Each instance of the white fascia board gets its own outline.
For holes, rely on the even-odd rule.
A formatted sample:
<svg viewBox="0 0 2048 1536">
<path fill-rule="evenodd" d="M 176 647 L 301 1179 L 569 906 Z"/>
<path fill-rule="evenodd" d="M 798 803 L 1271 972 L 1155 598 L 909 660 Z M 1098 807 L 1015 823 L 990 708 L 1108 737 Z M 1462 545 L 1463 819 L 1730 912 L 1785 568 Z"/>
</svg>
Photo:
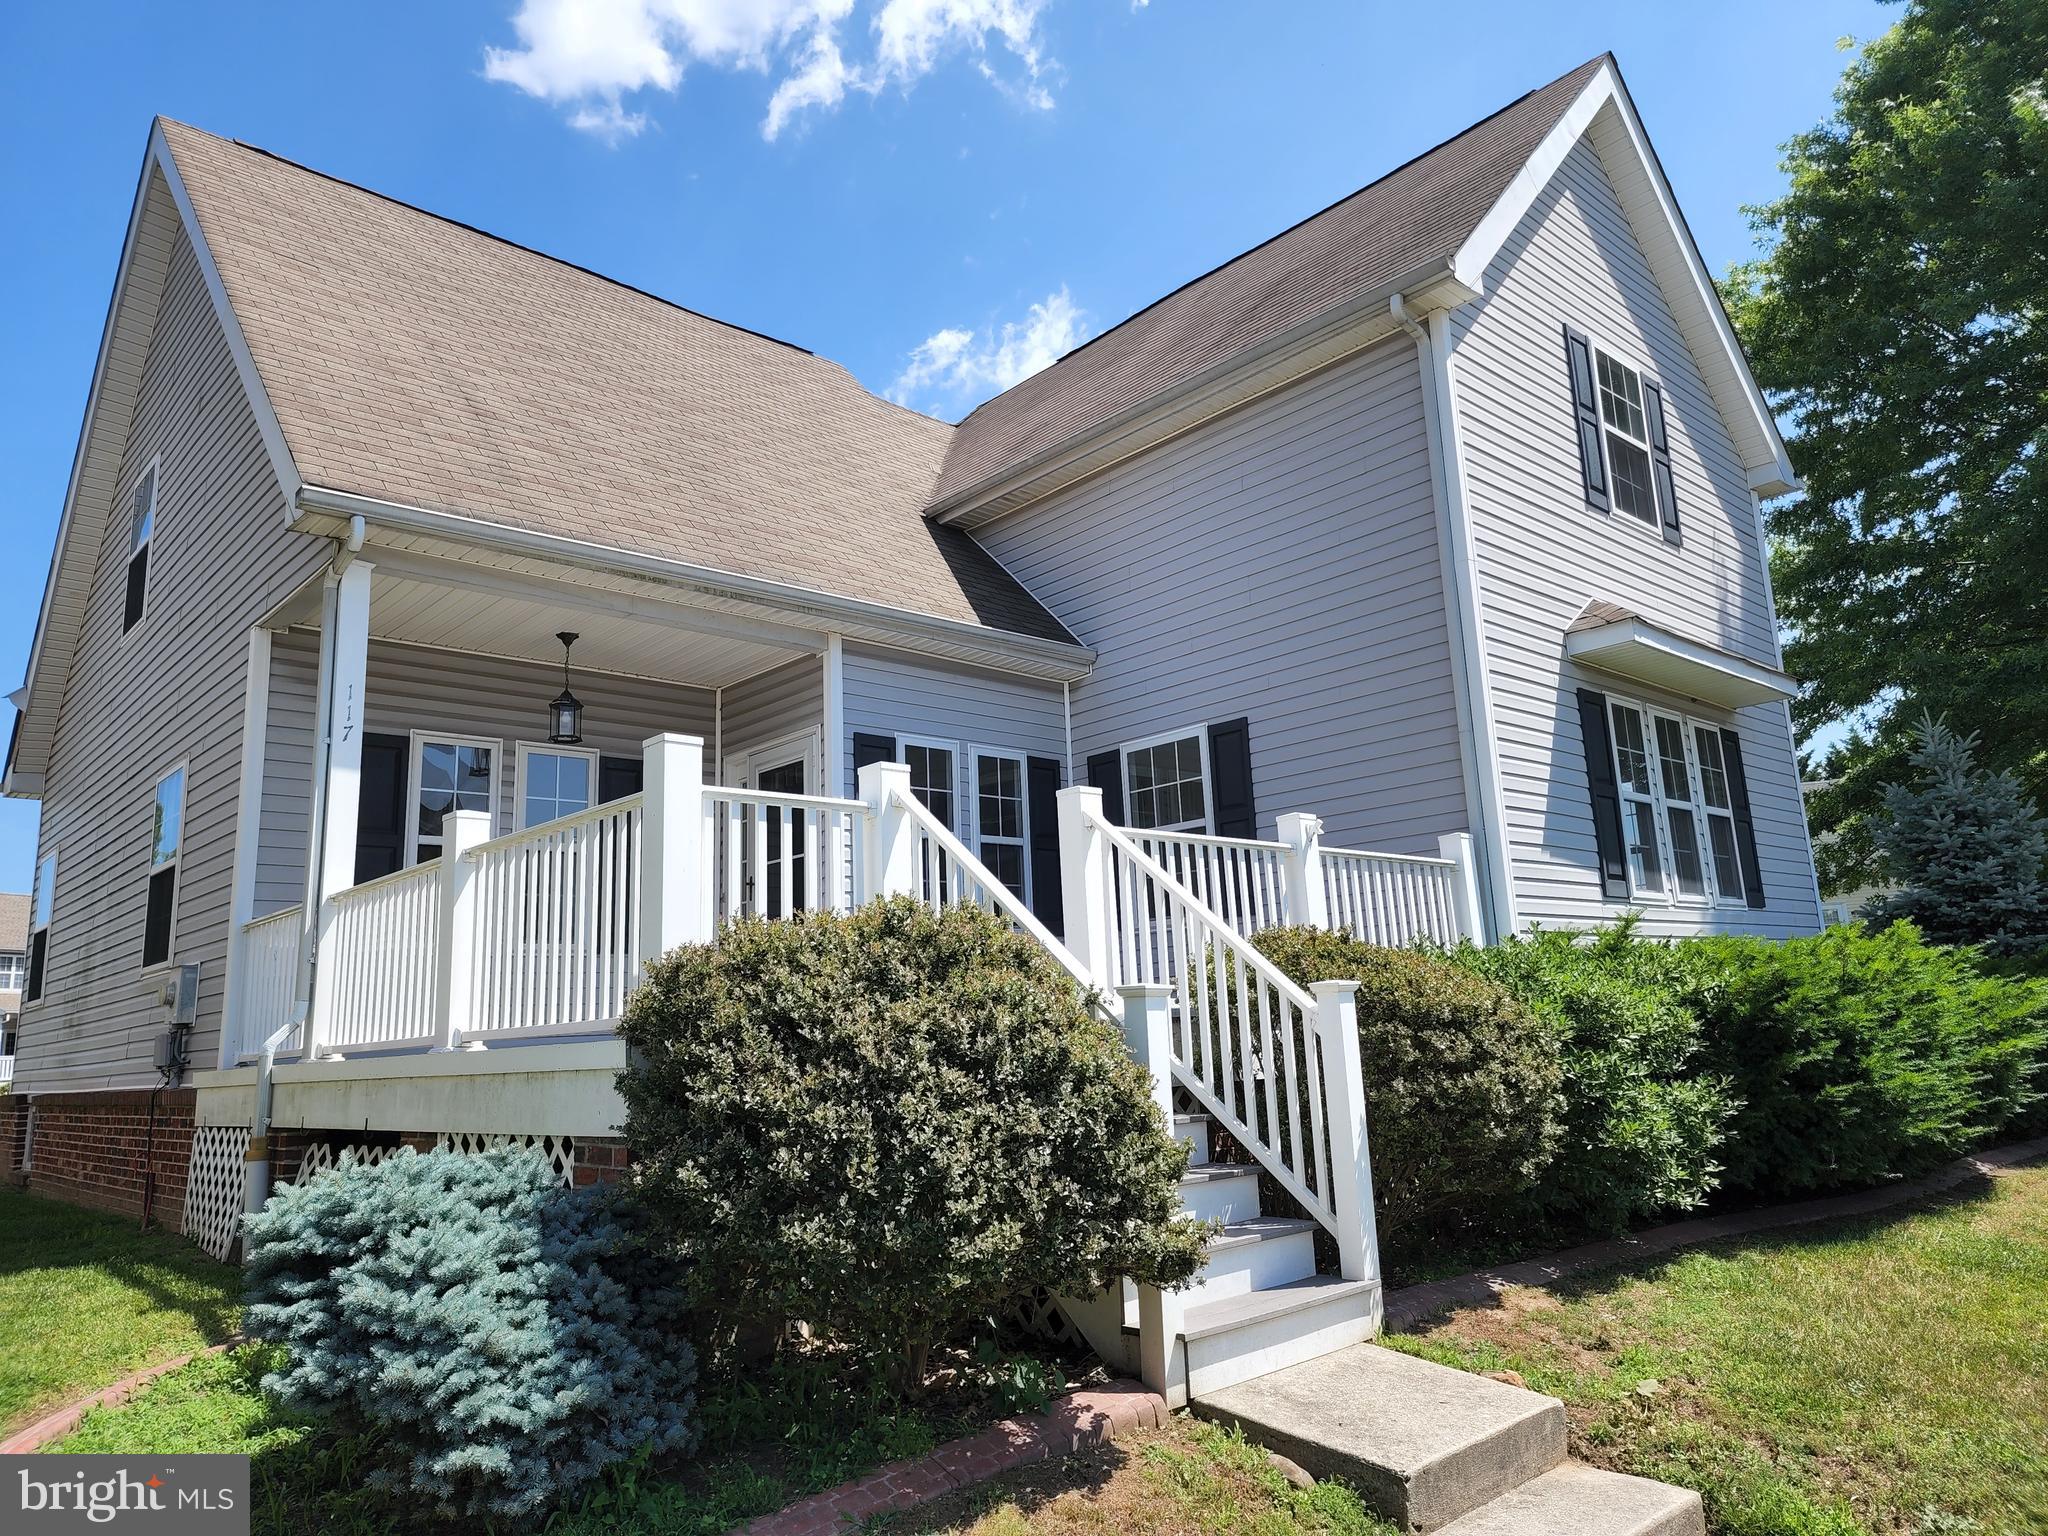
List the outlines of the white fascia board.
<svg viewBox="0 0 2048 1536">
<path fill-rule="evenodd" d="M 1567 633 L 1565 653 L 1574 660 L 1618 676 L 1730 708 L 1792 699 L 1799 685 L 1787 674 L 1653 626 L 1640 619 L 1630 618 Z"/>
<path fill-rule="evenodd" d="M 1765 497 L 1783 495 L 1800 488 L 1774 417 L 1756 381 L 1630 97 L 1611 60 L 1594 76 L 1465 242 L 1452 262 L 1457 280 L 1482 293 L 1487 270 L 1579 140 L 1587 134 L 1602 109 L 1613 105 L 1633 151 L 1633 170 L 1643 178 L 1661 214 L 1670 251 L 1676 255 L 1682 269 L 1674 274 L 1653 247 L 1645 249 L 1670 302 L 1690 302 L 1707 322 L 1731 368 L 1740 394 L 1717 401 L 1743 453 L 1750 487 Z"/>
<path fill-rule="evenodd" d="M 1091 670 L 1097 654 L 1087 645 L 1029 636 L 632 550 L 528 530 L 458 514 L 391 502 L 333 488 L 303 485 L 293 499 L 293 513 L 363 518 L 365 523 L 404 533 L 417 534 L 644 579 L 720 597 L 815 614 L 826 631 L 841 627 L 871 630 L 913 650 L 965 647 L 986 657 L 978 663 L 1057 681 L 1077 681 Z"/>
</svg>

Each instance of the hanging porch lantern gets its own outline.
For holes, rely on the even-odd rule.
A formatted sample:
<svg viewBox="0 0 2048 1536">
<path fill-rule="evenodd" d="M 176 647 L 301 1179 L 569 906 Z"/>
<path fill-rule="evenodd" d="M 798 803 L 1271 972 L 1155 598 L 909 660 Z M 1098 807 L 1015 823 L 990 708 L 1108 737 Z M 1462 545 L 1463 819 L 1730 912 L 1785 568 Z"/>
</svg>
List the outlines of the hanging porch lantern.
<svg viewBox="0 0 2048 1536">
<path fill-rule="evenodd" d="M 582 742 L 581 725 L 582 704 L 569 688 L 569 649 L 579 637 L 578 633 L 564 631 L 556 634 L 564 649 L 564 676 L 562 692 L 549 704 L 550 742 L 554 744 L 572 745 Z"/>
</svg>

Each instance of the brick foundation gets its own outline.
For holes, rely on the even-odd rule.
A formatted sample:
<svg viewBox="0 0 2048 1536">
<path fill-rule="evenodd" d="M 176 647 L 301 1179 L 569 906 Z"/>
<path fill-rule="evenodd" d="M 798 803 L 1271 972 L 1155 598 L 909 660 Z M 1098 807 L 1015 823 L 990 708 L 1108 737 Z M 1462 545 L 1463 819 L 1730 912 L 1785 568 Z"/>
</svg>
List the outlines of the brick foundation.
<svg viewBox="0 0 2048 1536">
<path fill-rule="evenodd" d="M 141 1219 L 147 1199 L 151 1221 L 172 1231 L 180 1230 L 193 1137 L 195 1093 L 190 1089 L 135 1089 L 6 1096 L 8 1171 L 32 1192 Z M 34 1110 L 32 1157 L 24 1157 L 29 1108 Z M 152 1096 L 155 1100 L 154 1127 L 151 1131 Z M 25 1179 L 19 1172 L 28 1161 Z"/>
</svg>

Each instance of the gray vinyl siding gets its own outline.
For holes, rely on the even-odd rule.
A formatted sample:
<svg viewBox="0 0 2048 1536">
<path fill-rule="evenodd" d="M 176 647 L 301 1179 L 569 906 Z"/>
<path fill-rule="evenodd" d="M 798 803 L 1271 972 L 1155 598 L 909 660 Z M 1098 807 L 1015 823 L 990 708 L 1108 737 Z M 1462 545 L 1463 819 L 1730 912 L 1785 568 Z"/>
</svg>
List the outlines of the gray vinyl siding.
<svg viewBox="0 0 2048 1536">
<path fill-rule="evenodd" d="M 1270 837 L 1278 813 L 1300 810 L 1323 815 L 1330 844 L 1434 854 L 1439 836 L 1468 825 L 1420 370 L 1414 344 L 1401 337 L 979 531 L 992 553 L 1100 656 L 1094 671 L 1072 690 L 1074 758 L 1196 724 L 1248 716 L 1258 830 Z"/>
<path fill-rule="evenodd" d="M 152 1042 L 167 1020 L 155 999 L 162 977 L 142 975 L 141 957 L 154 784 L 163 771 L 185 759 L 187 770 L 173 960 L 201 965 L 201 985 L 191 1060 L 210 1066 L 218 1048 L 231 908 L 248 630 L 324 563 L 330 545 L 285 530 L 285 504 L 188 239 L 180 232 L 171 251 L 161 308 L 149 343 L 116 505 L 97 559 L 86 620 L 59 714 L 42 805 L 38 855 L 58 854 L 44 997 L 28 1007 L 21 1027 L 16 1092 L 153 1084 Z M 154 456 L 161 462 L 145 617 L 130 633 L 122 634 L 132 485 Z"/>
<path fill-rule="evenodd" d="M 973 807 L 971 792 L 972 753 L 976 747 L 1065 761 L 1065 727 L 1061 686 L 951 665 L 905 653 L 848 645 L 843 654 L 844 737 L 840 747 L 846 794 L 856 793 L 851 741 L 856 732 L 886 734 L 900 739 L 908 735 L 954 745 L 960 822 L 953 830 L 971 843 Z"/>
<path fill-rule="evenodd" d="M 408 735 L 415 730 L 495 742 L 496 835 L 513 831 L 518 823 L 515 789 L 519 743 L 546 744 L 546 704 L 562 686 L 560 669 L 528 662 L 433 650 L 372 640 L 367 656 L 364 719 L 366 732 Z M 318 648 L 317 633 L 294 632 L 274 640 L 257 904 L 258 915 L 302 900 L 307 852 Z M 582 671 L 572 679 L 573 690 L 584 703 L 583 746 L 606 756 L 641 756 L 645 738 L 664 731 L 713 737 L 713 695 L 710 690 Z"/>
<path fill-rule="evenodd" d="M 1767 665 L 1777 665 L 1775 627 L 1750 491 L 1741 461 L 1590 141 L 1579 143 L 1487 274 L 1487 297 L 1457 316 L 1454 380 L 1485 637 L 1485 655 L 1519 925 L 1599 922 L 1627 909 L 1601 895 L 1575 688 L 1646 692 L 1564 661 L 1564 632 L 1590 601 L 1613 602 L 1675 632 Z M 1684 543 L 1675 548 L 1624 514 L 1591 512 L 1584 502 L 1563 343 L 1567 321 L 1662 384 Z M 1651 931 L 1687 932 L 1709 927 L 1786 934 L 1812 931 L 1819 923 L 1788 714 L 1781 704 L 1728 713 L 1695 706 L 1690 712 L 1740 730 L 1767 898 L 1764 910 L 1724 909 L 1708 916 L 1650 904 L 1646 921 Z"/>
<path fill-rule="evenodd" d="M 815 729 L 822 731 L 824 710 L 822 658 L 805 657 L 727 687 L 722 692 L 722 750 L 725 760 Z M 706 769 L 721 782 L 729 782 L 721 764 Z M 822 781 L 823 765 L 815 761 L 806 771 Z M 835 786 L 822 786 L 814 792 L 839 793 Z"/>
</svg>

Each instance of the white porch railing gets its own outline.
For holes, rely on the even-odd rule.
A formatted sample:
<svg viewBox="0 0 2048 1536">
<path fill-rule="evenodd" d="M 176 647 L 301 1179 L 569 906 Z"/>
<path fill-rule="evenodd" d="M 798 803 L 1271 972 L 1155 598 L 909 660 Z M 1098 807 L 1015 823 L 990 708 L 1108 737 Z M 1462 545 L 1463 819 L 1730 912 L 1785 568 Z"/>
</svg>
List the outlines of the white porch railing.
<svg viewBox="0 0 2048 1536">
<path fill-rule="evenodd" d="M 257 1052 L 265 1039 L 293 1015 L 304 906 L 296 903 L 243 925 L 242 973 L 235 994 L 235 1034 L 239 1054 Z M 293 1037 L 283 1049 L 297 1051 L 300 1042 Z"/>
<path fill-rule="evenodd" d="M 712 851 L 702 867 L 707 892 L 702 905 L 717 924 L 741 916 L 777 918 L 812 910 L 846 911 L 852 901 L 852 861 L 859 856 L 860 829 L 867 807 L 861 800 L 709 786 L 704 791 L 705 847 Z"/>
<path fill-rule="evenodd" d="M 616 1022 L 638 977 L 643 796 L 634 795 L 463 850 L 473 885 L 465 894 L 473 931 L 467 945 L 470 975 L 449 1021 L 456 1043 L 511 1034 L 590 1031 Z"/>
<path fill-rule="evenodd" d="M 14 1076 L 15 1058 L 12 1054 L 0 1056 L 0 1085 L 11 1084 Z"/>
<path fill-rule="evenodd" d="M 441 968 L 437 954 L 445 864 L 435 859 L 338 892 L 328 899 L 318 943 L 318 980 L 312 1006 L 312 1029 L 317 1051 L 367 1047 L 384 1048 L 435 1043 L 438 1037 Z"/>
<path fill-rule="evenodd" d="M 1377 946 L 1401 947 L 1423 939 L 1446 945 L 1480 934 L 1471 840 L 1463 833 L 1440 838 L 1441 857 L 1432 857 L 1323 847 L 1319 817 L 1292 813 L 1279 817 L 1279 840 L 1238 839 L 1191 833 L 1123 830 L 1126 837 L 1242 938 L 1283 923 L 1330 927 Z"/>
</svg>

